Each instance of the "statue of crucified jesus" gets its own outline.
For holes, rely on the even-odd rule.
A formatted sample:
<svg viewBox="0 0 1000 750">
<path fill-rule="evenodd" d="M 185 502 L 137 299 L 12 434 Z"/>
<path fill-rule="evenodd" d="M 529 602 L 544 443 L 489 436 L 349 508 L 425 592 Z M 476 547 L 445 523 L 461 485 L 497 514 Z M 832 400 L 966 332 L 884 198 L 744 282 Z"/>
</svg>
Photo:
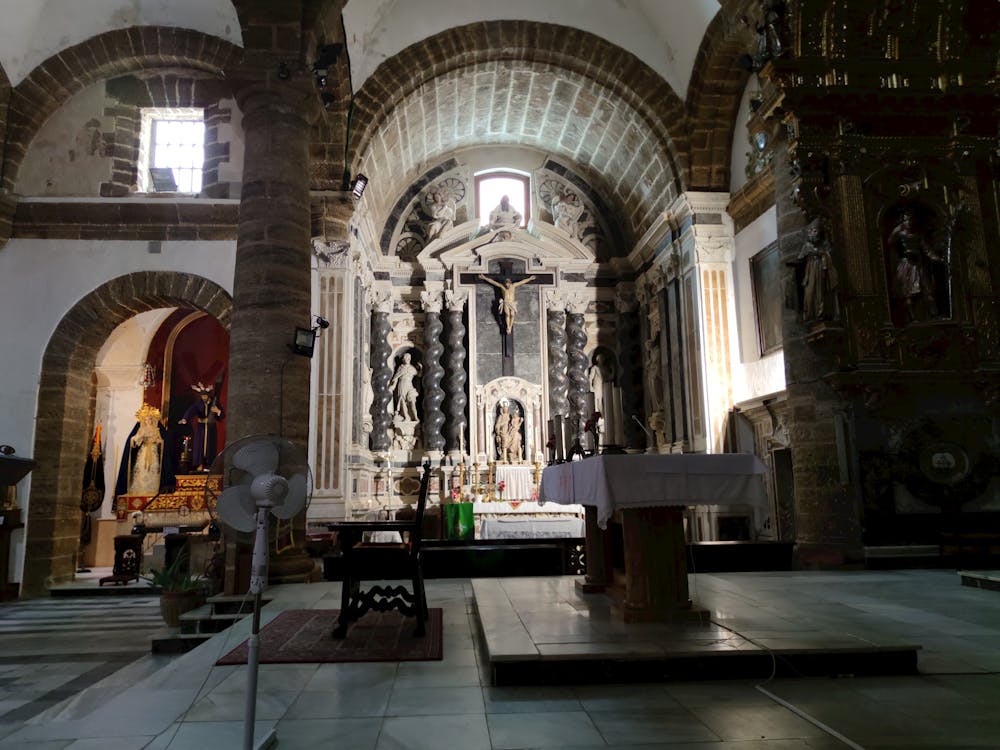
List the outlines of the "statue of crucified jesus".
<svg viewBox="0 0 1000 750">
<path fill-rule="evenodd" d="M 515 283 L 508 278 L 501 283 L 480 273 L 479 278 L 496 287 L 501 290 L 502 296 L 498 304 L 498 313 L 503 316 L 505 321 L 507 334 L 512 333 L 513 326 L 517 310 L 517 304 L 515 298 L 515 291 L 516 287 L 528 283 L 537 277 L 533 275 L 529 276 Z"/>
</svg>

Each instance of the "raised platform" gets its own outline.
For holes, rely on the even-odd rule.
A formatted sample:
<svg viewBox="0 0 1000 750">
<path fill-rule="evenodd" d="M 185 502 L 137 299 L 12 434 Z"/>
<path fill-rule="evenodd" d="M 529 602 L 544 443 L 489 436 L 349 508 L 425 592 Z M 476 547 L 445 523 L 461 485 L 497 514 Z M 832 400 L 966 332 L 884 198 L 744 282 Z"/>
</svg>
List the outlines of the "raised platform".
<svg viewBox="0 0 1000 750">
<path fill-rule="evenodd" d="M 538 539 L 454 540 L 431 539 L 423 541 L 422 554 L 424 578 L 466 578 L 503 576 L 508 577 L 525 576 L 582 574 L 584 570 L 582 558 L 584 545 L 583 538 L 542 538 Z M 323 559 L 323 578 L 329 581 L 342 581 L 340 555 L 325 555 Z"/>
<path fill-rule="evenodd" d="M 795 620 L 796 612 L 779 613 L 748 601 L 740 603 L 745 614 L 728 610 L 735 594 L 731 591 L 706 592 L 706 577 L 701 576 L 692 590 L 697 604 L 709 609 L 708 623 L 683 622 L 625 624 L 605 595 L 579 593 L 574 576 L 543 578 L 474 579 L 472 583 L 482 639 L 493 685 L 607 683 L 698 679 L 763 678 L 770 676 L 824 676 L 916 673 L 918 643 L 873 633 L 851 634 L 827 618 L 823 627 L 812 627 L 804 620 Z"/>
<path fill-rule="evenodd" d="M 959 570 L 958 572 L 962 585 L 989 590 L 1000 591 L 1000 570 Z"/>
</svg>

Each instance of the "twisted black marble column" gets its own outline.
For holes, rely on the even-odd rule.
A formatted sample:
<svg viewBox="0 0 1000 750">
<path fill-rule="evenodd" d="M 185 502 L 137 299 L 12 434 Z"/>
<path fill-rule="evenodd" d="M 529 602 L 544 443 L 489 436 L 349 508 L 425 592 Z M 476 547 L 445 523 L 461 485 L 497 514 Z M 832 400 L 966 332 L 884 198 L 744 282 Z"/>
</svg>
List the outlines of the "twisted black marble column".
<svg viewBox="0 0 1000 750">
<path fill-rule="evenodd" d="M 589 387 L 587 372 L 589 361 L 584 351 L 586 343 L 586 334 L 584 328 L 584 317 L 583 313 L 568 312 L 566 329 L 568 340 L 567 344 L 570 414 L 573 424 L 574 434 L 578 435 L 582 434 L 584 423 L 589 415 L 586 414 L 587 398 Z"/>
<path fill-rule="evenodd" d="M 549 410 L 550 416 L 560 415 L 568 416 L 570 412 L 568 397 L 568 381 L 566 375 L 566 371 L 568 359 L 566 353 L 566 314 L 564 310 L 550 308 L 547 312 L 548 379 L 549 391 Z M 546 435 L 546 441 L 551 436 Z"/>
<path fill-rule="evenodd" d="M 373 430 L 371 434 L 371 449 L 376 452 L 384 452 L 390 450 L 391 440 L 390 434 L 391 418 L 389 413 L 392 397 L 389 386 L 392 376 L 392 367 L 389 361 L 391 350 L 388 340 L 391 330 L 391 326 L 388 312 L 373 311 L 372 316 L 372 333 L 371 354 L 373 400 L 372 411 Z"/>
<path fill-rule="evenodd" d="M 632 418 L 635 414 L 639 419 L 643 418 L 639 404 L 639 388 L 636 382 L 641 378 L 642 370 L 640 364 L 642 360 L 639 342 L 639 321 L 636 313 L 637 307 L 633 295 L 631 300 L 620 295 L 615 301 L 618 312 L 619 356 L 619 385 L 621 389 L 624 425 L 624 434 L 627 447 L 638 447 L 644 436 L 642 430 Z"/>
<path fill-rule="evenodd" d="M 445 439 L 442 430 L 446 418 L 441 407 L 445 397 L 441 384 L 445 371 L 441 364 L 441 359 L 444 349 L 441 339 L 443 330 L 440 314 L 440 302 L 434 303 L 425 298 L 424 303 L 425 316 L 424 327 L 423 392 L 423 421 L 422 425 L 424 445 L 428 451 L 444 451 Z"/>
<path fill-rule="evenodd" d="M 467 380 L 466 367 L 467 350 L 464 345 L 466 330 L 463 318 L 464 300 L 449 305 L 448 314 L 447 349 L 445 355 L 445 382 L 447 419 L 445 429 L 446 451 L 461 451 L 466 444 L 464 438 L 467 425 L 466 411 L 468 400 L 465 392 Z"/>
</svg>

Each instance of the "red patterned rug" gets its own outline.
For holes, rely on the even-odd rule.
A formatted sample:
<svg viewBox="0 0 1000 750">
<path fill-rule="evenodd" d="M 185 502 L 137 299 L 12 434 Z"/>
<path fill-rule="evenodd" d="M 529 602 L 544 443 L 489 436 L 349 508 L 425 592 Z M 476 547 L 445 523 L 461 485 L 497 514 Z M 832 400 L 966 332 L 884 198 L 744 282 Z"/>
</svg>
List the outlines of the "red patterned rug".
<svg viewBox="0 0 1000 750">
<path fill-rule="evenodd" d="M 289 610 L 282 612 L 260 630 L 259 662 L 263 664 L 441 660 L 443 654 L 442 631 L 442 609 L 430 607 L 425 636 L 419 638 L 414 636 L 415 619 L 395 612 L 377 613 L 371 611 L 352 625 L 345 639 L 336 640 L 330 636 L 340 610 Z M 217 665 L 245 664 L 247 660 L 247 640 L 217 661 Z"/>
</svg>

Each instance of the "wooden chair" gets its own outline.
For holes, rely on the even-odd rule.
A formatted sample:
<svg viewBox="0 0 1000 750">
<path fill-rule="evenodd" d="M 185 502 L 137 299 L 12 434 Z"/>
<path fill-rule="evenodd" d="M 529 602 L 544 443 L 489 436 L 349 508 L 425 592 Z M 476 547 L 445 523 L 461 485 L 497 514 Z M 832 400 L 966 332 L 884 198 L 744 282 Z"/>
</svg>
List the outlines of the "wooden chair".
<svg viewBox="0 0 1000 750">
<path fill-rule="evenodd" d="M 415 636 L 423 636 L 428 615 L 421 562 L 422 527 L 431 471 L 429 465 L 424 465 L 414 517 L 406 520 L 345 521 L 327 524 L 329 529 L 338 533 L 338 539 L 342 554 L 343 581 L 340 613 L 333 634 L 334 639 L 346 637 L 350 624 L 371 610 L 382 612 L 397 610 L 405 616 L 416 616 Z M 392 531 L 399 532 L 403 541 L 399 543 L 362 542 L 364 532 Z M 360 585 L 365 581 L 408 580 L 412 582 L 412 592 L 403 586 L 373 585 L 364 590 Z"/>
</svg>

